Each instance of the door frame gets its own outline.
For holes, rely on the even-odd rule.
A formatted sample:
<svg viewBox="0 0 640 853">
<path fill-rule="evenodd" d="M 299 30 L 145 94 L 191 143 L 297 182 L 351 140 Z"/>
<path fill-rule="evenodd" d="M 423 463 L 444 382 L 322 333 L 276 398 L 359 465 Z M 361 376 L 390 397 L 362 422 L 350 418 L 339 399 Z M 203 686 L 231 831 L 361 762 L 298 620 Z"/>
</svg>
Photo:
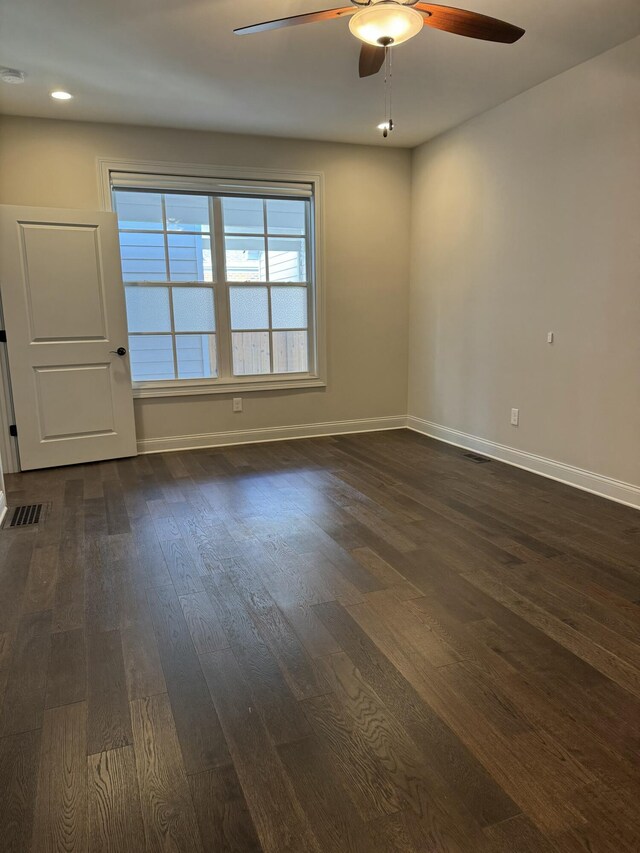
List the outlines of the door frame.
<svg viewBox="0 0 640 853">
<path fill-rule="evenodd" d="M 2 461 L 2 468 L 4 473 L 19 473 L 21 470 L 17 438 L 11 436 L 9 430 L 10 426 L 15 423 L 15 419 L 11 386 L 11 377 L 9 368 L 7 342 L 0 343 L 0 457 Z M 6 330 L 2 306 L 2 299 L 0 293 L 0 328 Z"/>
</svg>

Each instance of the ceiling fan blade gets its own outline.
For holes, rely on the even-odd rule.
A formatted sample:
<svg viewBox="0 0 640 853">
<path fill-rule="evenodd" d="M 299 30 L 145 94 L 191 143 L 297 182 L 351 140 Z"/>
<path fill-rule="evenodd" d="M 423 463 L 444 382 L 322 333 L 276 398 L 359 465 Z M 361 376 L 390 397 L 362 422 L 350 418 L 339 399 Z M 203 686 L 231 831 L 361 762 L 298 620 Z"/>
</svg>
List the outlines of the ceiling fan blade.
<svg viewBox="0 0 640 853">
<path fill-rule="evenodd" d="M 362 43 L 359 59 L 359 78 L 375 75 L 380 70 L 385 60 L 385 48 L 366 43 Z"/>
<path fill-rule="evenodd" d="M 519 27 L 494 18 L 477 13 L 443 5 L 422 2 L 418 2 L 412 7 L 425 14 L 425 25 L 452 33 L 478 39 L 511 44 L 521 38 L 525 31 Z"/>
<path fill-rule="evenodd" d="M 268 30 L 332 19 L 353 14 L 358 10 L 358 6 L 348 6 L 320 11 L 278 19 L 235 29 L 234 34 L 249 34 L 263 32 Z"/>
</svg>

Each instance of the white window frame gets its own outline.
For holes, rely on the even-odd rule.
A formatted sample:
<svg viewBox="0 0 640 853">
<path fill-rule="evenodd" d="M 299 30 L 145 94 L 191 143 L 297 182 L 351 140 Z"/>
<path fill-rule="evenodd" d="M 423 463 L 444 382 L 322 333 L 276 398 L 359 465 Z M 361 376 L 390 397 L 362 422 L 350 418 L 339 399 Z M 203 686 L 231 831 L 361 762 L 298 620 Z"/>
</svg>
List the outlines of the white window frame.
<svg viewBox="0 0 640 853">
<path fill-rule="evenodd" d="M 308 326 L 310 339 L 309 354 L 309 372 L 302 374 L 270 374 L 199 379 L 176 379 L 151 382 L 132 382 L 134 397 L 190 396 L 208 394 L 326 387 L 325 295 L 324 290 L 323 198 L 324 178 L 322 173 L 304 173 L 285 170 L 255 169 L 243 167 L 222 167 L 149 161 L 127 161 L 98 158 L 99 189 L 102 210 L 113 211 L 112 178 L 114 173 L 128 173 L 132 182 L 143 188 L 165 191 L 178 190 L 196 192 L 232 193 L 241 187 L 259 196 L 295 195 L 296 186 L 311 186 L 309 246 L 309 299 Z M 231 332 L 228 319 L 223 335 L 218 334 L 222 324 L 217 320 L 218 363 L 224 356 L 220 339 Z M 220 221 L 218 216 L 212 238 L 220 240 Z"/>
</svg>

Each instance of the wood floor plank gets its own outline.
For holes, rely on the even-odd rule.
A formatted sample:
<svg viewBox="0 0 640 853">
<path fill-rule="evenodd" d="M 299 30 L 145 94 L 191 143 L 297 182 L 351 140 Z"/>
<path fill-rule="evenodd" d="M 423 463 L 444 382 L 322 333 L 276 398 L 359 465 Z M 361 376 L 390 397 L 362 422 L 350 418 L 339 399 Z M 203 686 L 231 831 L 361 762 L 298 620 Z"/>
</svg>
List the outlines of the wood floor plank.
<svg viewBox="0 0 640 853">
<path fill-rule="evenodd" d="M 265 853 L 293 853 L 302 850 L 320 853 L 320 848 L 297 799 L 292 785 L 278 757 L 259 716 L 252 712 L 252 700 L 250 692 L 237 664 L 233 653 L 230 649 L 202 656 L 205 676 L 223 726 L 237 773 L 262 846 Z"/>
<path fill-rule="evenodd" d="M 290 778 L 303 808 L 317 838 L 323 853 L 381 853 L 382 849 L 366 823 L 355 810 L 347 788 L 342 785 L 339 777 L 335 774 L 320 740 L 314 736 L 278 747 L 278 752 Z"/>
<path fill-rule="evenodd" d="M 413 739 L 430 757 L 432 763 L 446 780 L 450 780 L 453 788 L 462 793 L 469 810 L 481 825 L 488 825 L 518 814 L 520 810 L 456 736 L 415 691 L 341 606 L 335 603 L 316 605 L 316 610 L 367 681 L 394 714 Z"/>
<path fill-rule="evenodd" d="M 436 849 L 455 850 L 469 848 L 482 850 L 485 845 L 478 824 L 468 811 L 465 802 L 457 803 L 446 783 L 434 769 L 429 756 L 423 756 L 418 745 L 384 704 L 346 654 L 341 653 L 324 660 L 329 679 L 341 706 L 356 725 L 363 738 L 369 745 L 369 752 L 375 756 L 393 786 L 406 815 L 405 826 L 410 837 L 423 840 L 418 847 L 430 840 Z"/>
<path fill-rule="evenodd" d="M 141 518 L 132 520 L 132 527 L 137 556 L 146 575 L 148 585 L 153 587 L 171 585 L 172 579 L 151 518 L 147 515 Z"/>
<path fill-rule="evenodd" d="M 333 693 L 308 699 L 304 703 L 305 711 L 318 738 L 328 745 L 328 751 L 337 775 L 343 780 L 363 821 L 373 820 L 383 814 L 393 814 L 403 807 L 392 779 L 385 773 L 376 750 L 371 749 L 366 737 L 342 707 L 340 700 Z M 373 725 L 379 725 L 378 719 Z"/>
<path fill-rule="evenodd" d="M 351 551 L 352 556 L 360 562 L 387 588 L 392 588 L 396 596 L 402 601 L 421 597 L 423 593 L 409 581 L 394 567 L 368 546 L 356 548 Z"/>
<path fill-rule="evenodd" d="M 51 640 L 51 648 L 48 668 L 47 687 L 45 707 L 49 708 L 84 701 L 87 696 L 87 662 L 85 636 L 82 627 L 68 631 L 53 633 Z"/>
<path fill-rule="evenodd" d="M 0 633 L 0 670 L 6 670 L 10 663 L 13 639 L 13 633 L 8 631 L 4 631 Z"/>
<path fill-rule="evenodd" d="M 311 731 L 306 718 L 283 675 L 274 656 L 260 635 L 245 604 L 229 579 L 223 575 L 203 579 L 213 608 L 234 651 L 236 660 L 250 689 L 254 704 L 275 744 L 280 744 L 306 737 Z"/>
<path fill-rule="evenodd" d="M 88 754 L 92 754 L 119 748 L 132 743 L 131 726 L 120 632 L 118 630 L 91 634 L 88 639 Z"/>
<path fill-rule="evenodd" d="M 541 774 L 530 765 L 537 763 L 544 742 L 522 735 L 510 738 L 501 733 L 497 722 L 481 713 L 464 695 L 451 690 L 445 677 L 435 668 L 422 670 L 406 655 L 402 647 L 390 633 L 380 635 L 375 614 L 364 605 L 352 609 L 358 622 L 376 642 L 411 685 L 425 705 L 430 707 L 485 769 L 489 776 L 520 808 L 533 816 L 539 824 L 553 832 L 582 821 L 580 815 L 565 799 L 566 779 L 557 787 L 554 783 L 558 776 L 549 769 L 548 775 Z M 589 780 L 588 774 L 576 762 L 561 763 L 563 774 L 571 773 L 572 785 L 580 785 Z"/>
<path fill-rule="evenodd" d="M 2 793 L 0 797 L 0 836 L 2 848 L 7 853 L 22 853 L 29 850 L 33 827 L 33 817 L 35 805 L 40 754 L 41 728 L 0 738 L 0 787 Z"/>
<path fill-rule="evenodd" d="M 85 618 L 85 556 L 84 541 L 81 533 L 75 534 L 68 530 L 59 546 L 58 572 L 53 609 L 53 616 L 52 627 L 53 631 L 70 631 L 84 626 Z"/>
<path fill-rule="evenodd" d="M 120 624 L 120 608 L 123 600 L 122 589 L 122 567 L 120 561 L 113 558 L 108 537 L 103 535 L 85 537 L 82 555 L 84 564 L 85 592 L 85 626 L 87 634 L 108 632 L 118 629 Z"/>
<path fill-rule="evenodd" d="M 180 601 L 190 634 L 197 654 L 204 654 L 221 650 L 230 646 L 223 629 L 207 595 L 204 591 L 180 597 Z"/>
<path fill-rule="evenodd" d="M 204 849 L 204 853 L 262 853 L 262 849 L 236 773 L 232 765 L 189 776 L 189 782 Z"/>
<path fill-rule="evenodd" d="M 421 619 L 419 611 L 399 600 L 393 591 L 385 590 L 368 594 L 365 598 L 366 605 L 373 610 L 380 621 L 392 626 L 399 641 L 406 645 L 407 649 L 434 667 L 443 667 L 458 663 L 460 658 L 455 649 L 431 630 L 426 620 Z"/>
<path fill-rule="evenodd" d="M 178 597 L 172 587 L 150 589 L 148 593 L 150 608 L 172 711 L 186 769 L 189 774 L 211 769 L 228 762 L 229 755 L 218 717 L 210 696 L 200 663 L 195 651 Z"/>
<path fill-rule="evenodd" d="M 160 545 L 165 558 L 172 581 L 178 595 L 185 595 L 203 591 L 203 585 L 196 565 L 181 537 L 173 539 L 161 540 Z"/>
<path fill-rule="evenodd" d="M 46 710 L 44 720 L 37 797 L 32 844 L 32 850 L 50 853 L 84 851 L 87 845 L 87 784 L 86 761 L 87 739 L 87 707 L 83 702 Z"/>
<path fill-rule="evenodd" d="M 166 685 L 147 595 L 147 575 L 144 567 L 138 559 L 134 548 L 128 552 L 122 563 L 122 582 L 123 600 L 120 612 L 120 630 L 128 696 L 130 700 L 165 692 Z M 133 543 L 129 539 L 129 549 Z"/>
<path fill-rule="evenodd" d="M 293 630 L 261 582 L 259 574 L 254 574 L 250 568 L 250 560 L 238 558 L 230 561 L 228 570 L 233 582 L 249 610 L 262 637 L 276 658 L 288 683 L 295 696 L 299 699 L 320 695 L 328 691 L 328 686 L 320 671 L 309 656 Z"/>
<path fill-rule="evenodd" d="M 29 569 L 29 574 L 22 606 L 22 613 L 32 613 L 49 610 L 53 607 L 55 595 L 58 567 L 59 545 L 56 543 L 34 548 Z"/>
<path fill-rule="evenodd" d="M 130 525 L 121 485 L 117 479 L 105 481 L 103 486 L 104 494 L 106 516 L 107 530 L 110 535 L 130 532 Z"/>
<path fill-rule="evenodd" d="M 133 850 L 145 850 L 145 839 L 141 811 L 134 748 L 129 745 L 121 748 L 94 754 L 88 756 L 88 817 L 89 853 L 128 853 Z"/>
<path fill-rule="evenodd" d="M 496 853 L 540 853 L 561 853 L 561 849 L 554 844 L 551 839 L 545 837 L 525 815 L 519 815 L 490 827 L 485 828 L 484 832 L 493 844 Z"/>
<path fill-rule="evenodd" d="M 27 614 L 21 618 L 18 627 L 7 685 L 0 728 L 3 735 L 13 734 L 41 727 L 45 701 L 47 667 L 51 640 L 51 611 Z"/>
<path fill-rule="evenodd" d="M 575 657 L 583 660 L 624 688 L 640 698 L 640 671 L 630 663 L 607 650 L 545 610 L 502 584 L 486 573 L 473 572 L 466 576 L 470 581 L 499 600 L 531 624 L 538 628 L 572 653 Z"/>
<path fill-rule="evenodd" d="M 0 627 L 3 632 L 13 633 L 22 614 L 21 605 L 25 590 L 33 551 L 34 538 L 32 532 L 28 531 L 15 532 L 13 536 L 9 531 L 3 531 L 3 537 L 8 537 L 3 541 L 2 568 L 0 575 Z M 26 537 L 19 534 L 27 533 Z"/>
<path fill-rule="evenodd" d="M 161 694 L 131 702 L 136 764 L 142 814 L 146 840 L 146 850 L 150 853 L 164 853 L 169 850 L 175 853 L 204 853 L 179 745 L 168 696 Z"/>
</svg>

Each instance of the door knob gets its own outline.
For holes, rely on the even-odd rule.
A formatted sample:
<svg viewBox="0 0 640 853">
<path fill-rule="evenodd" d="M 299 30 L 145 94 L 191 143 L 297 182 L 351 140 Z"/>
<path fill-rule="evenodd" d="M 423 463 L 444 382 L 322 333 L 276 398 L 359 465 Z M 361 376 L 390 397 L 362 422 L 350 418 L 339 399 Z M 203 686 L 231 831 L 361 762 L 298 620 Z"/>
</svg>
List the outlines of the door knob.
<svg viewBox="0 0 640 853">
<path fill-rule="evenodd" d="M 119 356 L 125 356 L 127 351 L 124 347 L 120 346 L 114 351 L 110 351 L 111 353 L 116 354 Z"/>
</svg>

